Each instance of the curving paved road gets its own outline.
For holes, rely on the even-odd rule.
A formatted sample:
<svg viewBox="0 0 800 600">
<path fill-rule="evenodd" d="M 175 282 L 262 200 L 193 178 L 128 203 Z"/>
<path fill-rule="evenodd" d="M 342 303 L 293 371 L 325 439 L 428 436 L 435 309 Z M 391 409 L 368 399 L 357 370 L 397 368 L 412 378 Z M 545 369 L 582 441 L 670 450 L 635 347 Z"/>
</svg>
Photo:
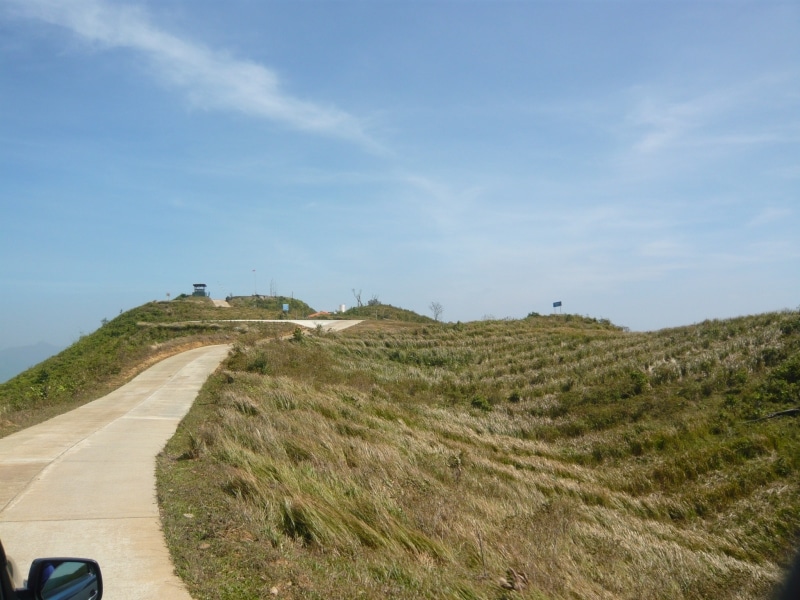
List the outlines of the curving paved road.
<svg viewBox="0 0 800 600">
<path fill-rule="evenodd" d="M 308 328 L 315 328 L 319 326 L 326 331 L 340 331 L 356 325 L 362 322 L 362 320 L 286 320 L 274 322 L 288 322 Z"/>
<path fill-rule="evenodd" d="M 240 322 L 245 323 L 292 323 L 307 328 L 312 329 L 319 327 L 326 331 L 341 331 L 348 328 L 363 322 L 363 320 L 324 320 L 302 319 L 285 319 L 281 320 L 275 319 L 225 319 L 226 320 L 190 321 L 197 323 L 207 322 L 230 323 Z"/>
<path fill-rule="evenodd" d="M 228 354 L 229 346 L 222 345 L 195 349 L 167 359 L 151 367 L 123 387 L 102 398 L 63 415 L 0 440 L 0 538 L 25 578 L 30 561 L 40 556 L 80 556 L 98 559 L 104 575 L 104 598 L 108 600 L 190 600 L 190 595 L 175 574 L 163 537 L 155 494 L 155 459 L 193 403 L 202 384 Z"/>
</svg>

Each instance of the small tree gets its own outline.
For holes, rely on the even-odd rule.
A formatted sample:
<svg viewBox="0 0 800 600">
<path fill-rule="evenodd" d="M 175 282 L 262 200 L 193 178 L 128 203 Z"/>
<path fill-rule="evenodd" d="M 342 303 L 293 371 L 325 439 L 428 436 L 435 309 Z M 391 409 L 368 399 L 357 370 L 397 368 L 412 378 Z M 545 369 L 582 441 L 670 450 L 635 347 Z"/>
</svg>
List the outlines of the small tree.
<svg viewBox="0 0 800 600">
<path fill-rule="evenodd" d="M 437 301 L 432 301 L 429 307 L 433 314 L 434 321 L 439 321 L 440 318 L 443 312 L 443 306 Z"/>
<path fill-rule="evenodd" d="M 368 306 L 379 306 L 381 303 L 377 295 L 373 295 L 371 299 L 367 301 Z"/>
</svg>

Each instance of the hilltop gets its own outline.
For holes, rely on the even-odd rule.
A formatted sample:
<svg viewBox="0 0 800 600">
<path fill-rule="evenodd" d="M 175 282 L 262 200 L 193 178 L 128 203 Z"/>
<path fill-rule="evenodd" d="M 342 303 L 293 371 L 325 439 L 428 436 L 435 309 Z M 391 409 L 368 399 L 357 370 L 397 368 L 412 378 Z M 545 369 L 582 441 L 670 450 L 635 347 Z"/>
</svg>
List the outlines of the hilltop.
<svg viewBox="0 0 800 600">
<path fill-rule="evenodd" d="M 313 311 L 305 302 L 289 298 L 256 297 L 236 299 L 229 308 L 219 308 L 207 297 L 181 296 L 171 301 L 154 301 L 122 313 L 114 319 L 104 320 L 95 332 L 83 336 L 70 347 L 23 372 L 0 385 L 0 437 L 96 398 L 119 386 L 156 361 L 181 351 L 201 345 L 229 342 L 251 336 L 262 338 L 290 334 L 294 328 L 292 324 L 225 322 L 237 319 L 280 319 L 303 316 Z M 282 308 L 284 302 L 290 305 L 290 313 L 284 314 Z"/>
<path fill-rule="evenodd" d="M 376 303 L 366 305 L 353 307 L 338 315 L 343 318 L 354 319 L 366 319 L 413 323 L 432 323 L 435 321 L 427 316 L 423 316 L 409 310 L 400 308 L 388 304 Z"/>
<path fill-rule="evenodd" d="M 257 295 L 229 297 L 227 307 L 219 307 L 208 297 L 183 294 L 170 301 L 154 301 L 121 313 L 114 320 L 103 319 L 100 327 L 91 334 L 84 335 L 70 347 L 0 384 L 0 437 L 94 399 L 119 386 L 156 361 L 181 351 L 200 345 L 285 336 L 294 332 L 295 324 L 258 323 L 257 320 L 303 319 L 316 312 L 310 305 L 294 297 Z M 433 320 L 412 312 L 387 305 L 376 304 L 321 318 L 377 318 L 382 321 L 429 322 Z"/>
<path fill-rule="evenodd" d="M 165 356 L 200 344 L 233 343 L 233 354 L 210 380 L 159 461 L 159 498 L 167 538 L 178 569 L 196 597 L 533 598 L 765 598 L 780 580 L 800 529 L 800 434 L 792 410 L 800 405 L 800 313 L 773 313 L 635 334 L 606 321 L 568 314 L 445 324 L 389 305 L 359 307 L 330 318 L 366 318 L 362 324 L 340 333 L 300 332 L 290 323 L 230 322 L 234 319 L 281 319 L 286 302 L 295 317 L 314 310 L 299 300 L 263 297 L 232 299 L 230 308 L 215 307 L 208 298 L 184 297 L 168 302 L 153 302 L 119 315 L 59 354 L 0 386 L 0 435 L 100 396 Z"/>
</svg>

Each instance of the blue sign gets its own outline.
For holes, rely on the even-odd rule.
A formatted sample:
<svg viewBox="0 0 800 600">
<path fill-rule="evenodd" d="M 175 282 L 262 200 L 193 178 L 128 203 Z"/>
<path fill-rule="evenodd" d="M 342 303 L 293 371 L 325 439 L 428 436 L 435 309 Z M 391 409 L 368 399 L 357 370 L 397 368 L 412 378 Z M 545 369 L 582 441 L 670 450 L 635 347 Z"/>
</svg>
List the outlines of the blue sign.
<svg viewBox="0 0 800 600">
<path fill-rule="evenodd" d="M 562 306 L 562 302 L 561 301 L 557 301 L 553 303 L 553 308 L 560 307 Z"/>
<path fill-rule="evenodd" d="M 284 312 L 288 312 L 289 310 L 289 304 L 284 303 L 283 306 L 283 310 Z"/>
</svg>

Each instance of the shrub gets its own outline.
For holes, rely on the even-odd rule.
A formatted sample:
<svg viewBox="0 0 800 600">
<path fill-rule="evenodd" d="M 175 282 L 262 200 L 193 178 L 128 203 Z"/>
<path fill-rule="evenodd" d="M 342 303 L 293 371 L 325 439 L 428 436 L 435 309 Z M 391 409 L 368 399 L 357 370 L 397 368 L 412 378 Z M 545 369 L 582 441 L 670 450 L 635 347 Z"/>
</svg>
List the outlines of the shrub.
<svg viewBox="0 0 800 600">
<path fill-rule="evenodd" d="M 488 399 L 482 396 L 475 396 L 471 402 L 472 407 L 485 411 L 491 411 L 492 406 Z"/>
</svg>

